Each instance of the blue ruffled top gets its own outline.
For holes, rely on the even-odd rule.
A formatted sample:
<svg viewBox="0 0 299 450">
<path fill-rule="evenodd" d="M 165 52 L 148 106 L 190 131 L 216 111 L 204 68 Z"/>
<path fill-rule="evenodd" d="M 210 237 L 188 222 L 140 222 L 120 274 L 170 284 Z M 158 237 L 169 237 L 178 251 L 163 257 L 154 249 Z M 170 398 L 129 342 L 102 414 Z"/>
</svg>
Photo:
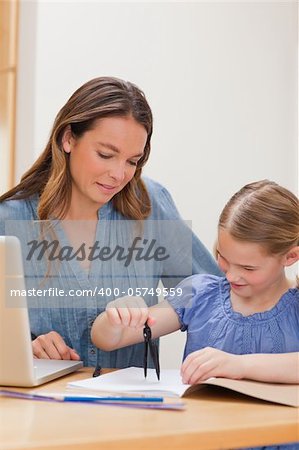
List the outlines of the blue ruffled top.
<svg viewBox="0 0 299 450">
<path fill-rule="evenodd" d="M 228 352 L 236 354 L 265 353 L 279 353 L 299 351 L 299 289 L 291 288 L 284 294 L 273 308 L 264 312 L 245 316 L 233 310 L 230 298 L 230 286 L 225 277 L 202 274 L 189 277 L 181 282 L 177 287 L 175 296 L 167 299 L 179 316 L 182 331 L 187 330 L 187 340 L 184 354 L 184 358 L 193 351 L 209 346 Z M 178 295 L 178 288 L 182 288 L 182 295 Z"/>
</svg>

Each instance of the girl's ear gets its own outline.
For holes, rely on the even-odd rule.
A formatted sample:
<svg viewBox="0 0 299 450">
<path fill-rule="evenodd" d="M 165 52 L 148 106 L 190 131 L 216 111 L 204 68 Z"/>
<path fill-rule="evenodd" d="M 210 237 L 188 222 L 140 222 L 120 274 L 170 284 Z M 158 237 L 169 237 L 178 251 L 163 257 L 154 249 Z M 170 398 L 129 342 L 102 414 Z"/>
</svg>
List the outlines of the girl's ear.
<svg viewBox="0 0 299 450">
<path fill-rule="evenodd" d="M 213 246 L 213 250 L 212 252 L 215 259 L 217 260 L 218 256 L 218 239 L 216 239 Z"/>
<path fill-rule="evenodd" d="M 286 253 L 284 263 L 285 266 L 290 266 L 298 261 L 299 261 L 299 246 L 296 246 L 292 248 Z"/>
<path fill-rule="evenodd" d="M 63 150 L 67 153 L 71 153 L 72 143 L 73 138 L 70 125 L 68 125 L 65 129 L 62 138 L 62 144 Z"/>
</svg>

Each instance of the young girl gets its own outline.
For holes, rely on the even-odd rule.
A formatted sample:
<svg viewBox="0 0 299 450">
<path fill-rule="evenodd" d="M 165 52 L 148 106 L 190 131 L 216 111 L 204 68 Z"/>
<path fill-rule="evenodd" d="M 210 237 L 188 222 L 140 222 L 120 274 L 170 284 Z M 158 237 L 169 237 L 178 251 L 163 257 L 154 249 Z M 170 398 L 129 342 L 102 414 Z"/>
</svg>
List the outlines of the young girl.
<svg viewBox="0 0 299 450">
<path fill-rule="evenodd" d="M 214 376 L 238 379 L 243 378 L 273 382 L 299 383 L 299 283 L 287 279 L 284 269 L 299 260 L 299 199 L 286 189 L 267 179 L 246 185 L 230 199 L 220 215 L 216 250 L 218 263 L 226 277 L 207 275 L 194 275 L 182 281 L 166 300 L 148 309 L 142 298 L 121 298 L 109 303 L 105 312 L 98 316 L 92 327 L 92 339 L 95 345 L 107 351 L 143 341 L 143 326 L 147 319 L 154 338 L 180 329 L 187 332 L 187 339 L 181 371 L 183 382 L 193 384 Z"/>
</svg>

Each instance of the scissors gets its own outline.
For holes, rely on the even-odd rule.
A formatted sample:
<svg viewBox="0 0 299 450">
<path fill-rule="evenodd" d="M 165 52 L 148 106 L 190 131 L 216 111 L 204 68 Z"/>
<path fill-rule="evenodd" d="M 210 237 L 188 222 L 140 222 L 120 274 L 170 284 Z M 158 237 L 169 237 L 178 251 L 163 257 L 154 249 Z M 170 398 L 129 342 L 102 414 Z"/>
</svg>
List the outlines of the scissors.
<svg viewBox="0 0 299 450">
<path fill-rule="evenodd" d="M 147 377 L 147 373 L 148 353 L 148 347 L 150 350 L 151 358 L 152 358 L 156 372 L 158 380 L 160 380 L 160 370 L 159 357 L 158 348 L 156 343 L 152 341 L 152 336 L 151 329 L 148 325 L 146 320 L 145 325 L 143 330 L 144 342 L 144 374 L 145 378 Z"/>
</svg>

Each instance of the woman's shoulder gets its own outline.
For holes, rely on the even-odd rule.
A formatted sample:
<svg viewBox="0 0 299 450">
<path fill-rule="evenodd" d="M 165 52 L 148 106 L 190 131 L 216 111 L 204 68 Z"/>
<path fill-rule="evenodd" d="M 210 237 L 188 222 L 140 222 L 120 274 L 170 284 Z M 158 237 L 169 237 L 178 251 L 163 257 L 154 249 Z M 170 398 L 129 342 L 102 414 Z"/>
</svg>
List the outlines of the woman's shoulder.
<svg viewBox="0 0 299 450">
<path fill-rule="evenodd" d="M 36 214 L 37 209 L 38 197 L 33 197 L 26 199 L 12 199 L 4 201 L 0 203 L 0 221 L 11 220 L 28 220 L 37 218 L 37 212 Z"/>
<path fill-rule="evenodd" d="M 158 194 L 165 191 L 168 192 L 166 188 L 160 183 L 146 176 L 142 176 L 142 180 L 144 183 L 150 195 L 153 195 Z"/>
<path fill-rule="evenodd" d="M 152 208 L 151 219 L 176 219 L 180 218 L 178 211 L 170 193 L 162 184 L 147 177 L 143 177 L 142 179 L 145 184 L 151 200 Z"/>
<path fill-rule="evenodd" d="M 0 235 L 15 235 L 19 237 L 28 230 L 27 223 L 31 222 L 37 219 L 37 214 L 38 196 L 25 199 L 21 199 L 7 200 L 0 203 Z M 24 221 L 20 225 L 20 221 Z"/>
</svg>

